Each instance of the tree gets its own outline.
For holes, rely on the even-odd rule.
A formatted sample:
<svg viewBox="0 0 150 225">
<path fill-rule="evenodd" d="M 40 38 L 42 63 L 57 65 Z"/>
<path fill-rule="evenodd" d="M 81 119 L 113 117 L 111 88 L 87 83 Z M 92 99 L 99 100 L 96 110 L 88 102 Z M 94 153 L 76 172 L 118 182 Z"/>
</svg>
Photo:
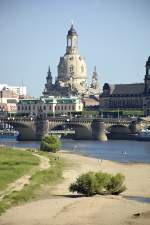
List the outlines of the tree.
<svg viewBox="0 0 150 225">
<path fill-rule="evenodd" d="M 97 194 L 110 194 L 117 195 L 126 190 L 126 188 L 123 184 L 125 177 L 121 174 L 120 173 L 113 176 L 111 174 L 100 172 L 89 172 L 84 174 L 83 174 L 78 177 L 75 183 L 72 183 L 69 188 L 70 191 L 72 192 L 76 192 L 82 194 L 83 194 L 86 196 L 91 196 Z"/>
<path fill-rule="evenodd" d="M 40 146 L 40 150 L 44 151 L 53 152 L 55 153 L 56 152 L 60 149 L 61 145 L 60 139 L 56 136 L 44 136 L 42 139 Z"/>
</svg>

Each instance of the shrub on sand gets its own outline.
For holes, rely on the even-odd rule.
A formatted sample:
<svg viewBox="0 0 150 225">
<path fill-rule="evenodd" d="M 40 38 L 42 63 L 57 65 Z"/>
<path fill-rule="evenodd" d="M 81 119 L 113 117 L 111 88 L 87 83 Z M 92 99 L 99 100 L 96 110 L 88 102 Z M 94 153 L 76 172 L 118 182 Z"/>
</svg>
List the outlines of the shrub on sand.
<svg viewBox="0 0 150 225">
<path fill-rule="evenodd" d="M 91 196 L 97 194 L 108 194 L 117 195 L 126 190 L 126 187 L 123 185 L 125 178 L 122 174 L 119 173 L 113 176 L 113 175 L 107 173 L 99 172 L 90 172 L 83 174 L 78 177 L 75 183 L 72 183 L 69 188 L 70 191 L 72 192 L 76 192 L 82 194 L 83 194 L 86 196 Z"/>
</svg>

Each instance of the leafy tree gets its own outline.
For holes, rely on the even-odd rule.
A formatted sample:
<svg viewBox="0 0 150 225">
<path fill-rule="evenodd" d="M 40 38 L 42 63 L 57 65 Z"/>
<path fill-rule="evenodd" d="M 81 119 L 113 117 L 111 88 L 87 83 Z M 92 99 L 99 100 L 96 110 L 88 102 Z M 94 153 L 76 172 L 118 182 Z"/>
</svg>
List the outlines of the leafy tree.
<svg viewBox="0 0 150 225">
<path fill-rule="evenodd" d="M 97 194 L 110 194 L 117 195 L 126 190 L 126 188 L 123 184 L 125 177 L 121 174 L 119 173 L 114 176 L 111 175 L 111 174 L 100 172 L 90 172 L 83 174 L 78 177 L 75 183 L 72 183 L 69 188 L 70 191 L 72 192 L 76 192 L 82 194 L 83 194 L 86 196 L 91 196 Z"/>
<path fill-rule="evenodd" d="M 44 136 L 42 139 L 40 146 L 40 150 L 44 151 L 53 152 L 55 153 L 56 152 L 60 149 L 61 145 L 60 139 L 56 136 Z"/>
</svg>

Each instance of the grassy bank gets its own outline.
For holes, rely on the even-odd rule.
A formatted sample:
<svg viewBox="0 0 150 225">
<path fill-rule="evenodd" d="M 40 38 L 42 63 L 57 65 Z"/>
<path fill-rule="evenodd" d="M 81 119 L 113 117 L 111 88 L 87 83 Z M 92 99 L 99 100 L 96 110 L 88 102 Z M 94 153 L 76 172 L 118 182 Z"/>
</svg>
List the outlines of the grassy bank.
<svg viewBox="0 0 150 225">
<path fill-rule="evenodd" d="M 0 202 L 0 214 L 2 214 L 5 210 L 14 205 L 18 205 L 19 204 L 30 200 L 34 198 L 38 198 L 41 194 L 45 187 L 50 187 L 62 179 L 62 174 L 64 166 L 65 165 L 64 160 L 60 159 L 56 154 L 51 154 L 40 152 L 38 153 L 41 154 L 49 158 L 50 162 L 50 166 L 49 169 L 41 171 L 37 171 L 31 178 L 30 180 L 30 184 L 24 187 L 21 191 L 17 192 L 15 191 L 8 195 L 1 201 Z M 25 153 L 29 154 L 30 152 L 25 151 Z"/>
<path fill-rule="evenodd" d="M 39 165 L 39 159 L 35 156 L 33 156 L 31 152 L 24 151 L 22 150 L 18 150 L 10 148 L 5 147 L 1 147 L 0 150 L 0 191 L 4 190 L 8 185 L 10 183 L 14 181 L 25 174 L 33 168 Z"/>
</svg>

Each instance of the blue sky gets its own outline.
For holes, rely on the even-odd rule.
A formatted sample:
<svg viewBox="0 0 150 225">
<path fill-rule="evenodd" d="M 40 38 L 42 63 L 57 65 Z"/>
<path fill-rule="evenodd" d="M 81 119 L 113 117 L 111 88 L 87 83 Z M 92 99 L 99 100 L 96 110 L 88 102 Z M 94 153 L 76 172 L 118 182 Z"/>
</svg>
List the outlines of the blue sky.
<svg viewBox="0 0 150 225">
<path fill-rule="evenodd" d="M 145 62 L 150 54 L 150 0 L 59 0 L 0 0 L 0 83 L 7 83 L 11 85 L 21 85 L 22 83 L 27 86 L 29 95 L 40 96 L 43 89 L 48 68 L 50 64 L 53 76 L 57 76 L 57 66 L 59 61 L 59 57 L 64 55 L 66 46 L 66 35 L 73 19 L 74 25 L 78 33 L 79 39 L 78 41 L 80 54 L 85 57 L 88 69 L 88 76 L 90 81 L 94 65 L 96 65 L 101 86 L 104 82 L 115 83 L 119 83 L 142 82 L 145 74 Z"/>
</svg>

